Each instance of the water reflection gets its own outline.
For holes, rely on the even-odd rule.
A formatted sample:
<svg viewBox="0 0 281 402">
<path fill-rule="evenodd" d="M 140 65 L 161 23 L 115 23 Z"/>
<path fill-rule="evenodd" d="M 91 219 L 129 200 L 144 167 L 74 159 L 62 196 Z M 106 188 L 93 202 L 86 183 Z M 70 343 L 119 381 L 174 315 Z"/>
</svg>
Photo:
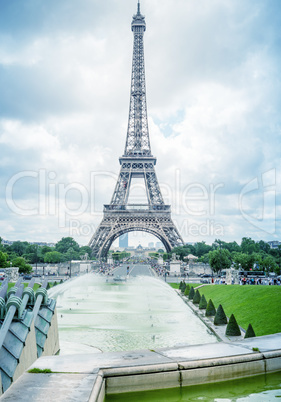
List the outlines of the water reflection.
<svg viewBox="0 0 281 402">
<path fill-rule="evenodd" d="M 198 386 L 193 386 L 182 388 L 146 392 L 128 393 L 120 395 L 110 395 L 106 396 L 106 402 L 157 402 L 161 401 L 170 402 L 189 402 L 193 401 L 214 402 L 270 402 L 280 400 L 281 396 L 281 372 L 278 373 L 262 375 L 249 378 L 211 384 L 205 384 Z"/>
<path fill-rule="evenodd" d="M 57 298 L 58 322 L 61 347 L 62 354 L 104 351 L 115 351 L 147 348 L 151 349 L 188 344 L 196 344 L 216 342 L 216 338 L 192 312 L 170 286 L 157 279 L 148 277 L 137 277 L 121 283 L 115 284 L 106 282 L 104 278 L 91 274 L 73 280 L 54 289 L 50 295 Z"/>
</svg>

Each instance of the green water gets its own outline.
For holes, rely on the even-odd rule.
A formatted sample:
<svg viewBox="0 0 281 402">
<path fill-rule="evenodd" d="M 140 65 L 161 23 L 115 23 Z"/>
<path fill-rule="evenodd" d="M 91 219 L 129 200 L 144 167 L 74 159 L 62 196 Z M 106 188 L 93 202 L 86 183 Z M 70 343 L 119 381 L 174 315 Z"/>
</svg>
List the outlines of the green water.
<svg viewBox="0 0 281 402">
<path fill-rule="evenodd" d="M 193 401 L 208 402 L 262 402 L 281 401 L 281 372 L 277 373 L 257 376 L 244 379 L 230 381 L 211 384 L 206 384 L 198 386 L 191 386 L 182 388 L 154 391 L 144 392 L 128 393 L 116 395 L 110 395 L 106 397 L 105 402 L 173 402 L 189 402 Z"/>
</svg>

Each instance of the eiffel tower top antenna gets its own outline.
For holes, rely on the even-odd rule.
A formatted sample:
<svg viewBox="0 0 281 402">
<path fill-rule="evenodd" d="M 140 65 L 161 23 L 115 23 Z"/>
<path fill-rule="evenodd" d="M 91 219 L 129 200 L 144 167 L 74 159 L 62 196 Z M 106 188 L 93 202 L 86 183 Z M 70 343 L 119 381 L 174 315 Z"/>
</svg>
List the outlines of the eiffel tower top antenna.
<svg viewBox="0 0 281 402">
<path fill-rule="evenodd" d="M 140 14 L 140 0 L 138 0 L 138 14 Z"/>
</svg>

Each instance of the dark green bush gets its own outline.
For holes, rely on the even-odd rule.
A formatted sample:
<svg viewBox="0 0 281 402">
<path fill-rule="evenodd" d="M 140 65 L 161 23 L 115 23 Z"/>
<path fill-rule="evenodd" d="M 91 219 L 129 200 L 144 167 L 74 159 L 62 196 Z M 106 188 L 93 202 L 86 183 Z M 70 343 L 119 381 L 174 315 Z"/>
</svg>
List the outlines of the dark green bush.
<svg viewBox="0 0 281 402">
<path fill-rule="evenodd" d="M 50 283 L 49 281 L 46 288 L 47 290 L 51 288 Z"/>
<path fill-rule="evenodd" d="M 193 286 L 191 286 L 188 297 L 190 299 L 188 300 L 193 300 L 193 299 L 195 292 Z"/>
<path fill-rule="evenodd" d="M 181 292 L 184 293 L 186 288 L 186 285 L 184 281 L 181 288 Z"/>
<path fill-rule="evenodd" d="M 203 293 L 203 295 L 201 297 L 199 305 L 199 309 L 206 309 L 207 305 L 207 302 L 205 297 Z"/>
<path fill-rule="evenodd" d="M 183 282 L 182 280 L 179 285 L 179 290 L 181 290 Z"/>
<path fill-rule="evenodd" d="M 206 311 L 205 315 L 208 316 L 215 316 L 216 312 L 215 306 L 214 305 L 211 299 L 208 302 L 206 309 Z"/>
<path fill-rule="evenodd" d="M 256 337 L 255 333 L 251 324 L 250 323 L 246 331 L 244 339 L 245 338 Z"/>
<path fill-rule="evenodd" d="M 193 299 L 193 303 L 195 304 L 199 304 L 200 302 L 201 296 L 198 289 L 197 289 L 194 295 Z"/>
<path fill-rule="evenodd" d="M 187 296 L 189 295 L 190 288 L 189 284 L 187 284 L 185 290 L 184 295 Z"/>
<path fill-rule="evenodd" d="M 226 325 L 227 323 L 227 318 L 223 309 L 222 305 L 220 304 L 217 309 L 216 314 L 214 318 L 214 324 L 217 325 Z"/>
<path fill-rule="evenodd" d="M 240 336 L 241 334 L 241 332 L 236 320 L 233 314 L 232 314 L 227 325 L 225 334 L 228 336 Z"/>
</svg>

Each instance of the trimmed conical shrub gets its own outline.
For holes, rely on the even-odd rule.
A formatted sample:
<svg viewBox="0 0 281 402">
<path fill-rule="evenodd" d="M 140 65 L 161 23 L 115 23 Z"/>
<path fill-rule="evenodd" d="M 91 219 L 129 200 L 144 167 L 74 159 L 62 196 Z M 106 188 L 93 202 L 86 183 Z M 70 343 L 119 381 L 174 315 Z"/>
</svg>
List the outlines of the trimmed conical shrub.
<svg viewBox="0 0 281 402">
<path fill-rule="evenodd" d="M 182 280 L 179 285 L 179 290 L 181 290 L 183 282 Z"/>
<path fill-rule="evenodd" d="M 193 299 L 193 303 L 195 304 L 199 304 L 200 302 L 201 296 L 198 289 L 197 289 L 194 295 Z"/>
<path fill-rule="evenodd" d="M 185 290 L 184 295 L 187 296 L 189 295 L 190 288 L 189 284 L 187 284 Z"/>
<path fill-rule="evenodd" d="M 181 288 L 181 292 L 184 293 L 186 288 L 186 285 L 184 281 Z"/>
<path fill-rule="evenodd" d="M 207 302 L 205 297 L 203 293 L 203 295 L 201 297 L 199 305 L 199 309 L 206 309 L 207 305 Z"/>
<path fill-rule="evenodd" d="M 56 280 L 53 284 L 53 286 L 56 286 L 57 284 Z"/>
<path fill-rule="evenodd" d="M 190 288 L 189 295 L 188 296 L 190 300 L 194 300 L 193 299 L 195 292 L 193 286 Z"/>
<path fill-rule="evenodd" d="M 61 285 L 63 283 L 63 279 L 61 279 L 60 282 Z"/>
<path fill-rule="evenodd" d="M 226 325 L 227 323 L 227 318 L 223 309 L 222 305 L 220 304 L 217 309 L 216 316 L 215 314 L 214 320 L 214 324 L 217 325 Z"/>
<path fill-rule="evenodd" d="M 228 336 L 240 336 L 241 334 L 241 332 L 236 320 L 233 314 L 232 314 L 227 325 L 225 334 Z"/>
<path fill-rule="evenodd" d="M 245 338 L 256 337 L 255 333 L 251 324 L 250 323 L 246 331 L 244 339 Z"/>
<path fill-rule="evenodd" d="M 46 288 L 47 290 L 51 288 L 49 287 L 51 287 L 49 281 Z"/>
<path fill-rule="evenodd" d="M 215 306 L 214 305 L 211 299 L 208 302 L 206 309 L 206 311 L 205 315 L 208 316 L 215 316 L 216 312 Z"/>
</svg>

